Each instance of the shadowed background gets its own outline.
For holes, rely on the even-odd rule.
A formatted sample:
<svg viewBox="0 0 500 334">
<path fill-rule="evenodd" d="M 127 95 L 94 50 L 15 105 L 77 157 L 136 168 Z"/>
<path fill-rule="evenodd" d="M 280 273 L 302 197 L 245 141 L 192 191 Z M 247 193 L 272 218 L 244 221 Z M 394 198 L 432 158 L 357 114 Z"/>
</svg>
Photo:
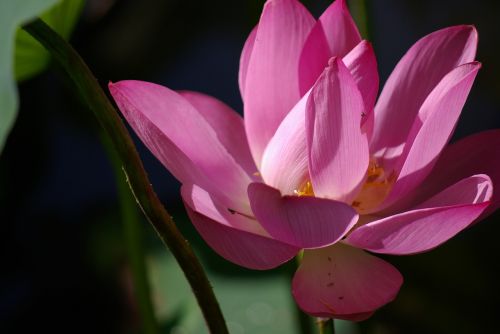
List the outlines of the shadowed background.
<svg viewBox="0 0 500 334">
<path fill-rule="evenodd" d="M 138 333 L 138 317 L 130 283 L 130 270 L 124 243 L 113 173 L 101 143 L 96 122 L 92 114 L 82 106 L 59 69 L 54 65 L 51 70 L 20 85 L 21 108 L 17 122 L 0 157 L 0 260 L 0 333 L 15 333 L 48 330 L 52 333 Z M 230 1 L 90 0 L 87 4 L 71 41 L 104 86 L 109 80 L 138 79 L 159 83 L 174 89 L 196 90 L 215 96 L 241 112 L 242 108 L 237 79 L 240 52 L 247 35 L 257 22 L 264 1 Z M 494 333 L 500 295 L 497 239 L 500 215 L 496 213 L 435 250 L 414 257 L 384 257 L 398 267 L 405 277 L 405 283 L 396 301 L 380 310 L 370 320 L 356 325 L 342 324 L 342 333 Z M 477 58 L 483 65 L 464 109 L 453 140 L 487 129 L 500 128 L 500 31 L 498 24 L 499 2 L 483 0 L 474 2 L 459 0 L 423 1 L 367 0 L 369 37 L 376 52 L 382 84 L 406 50 L 421 37 L 437 29 L 456 24 L 475 24 L 480 36 Z M 154 187 L 177 223 L 206 265 L 229 322 L 231 333 L 294 333 L 294 310 L 288 287 L 294 263 L 269 272 L 255 272 L 239 268 L 220 258 L 205 245 L 186 218 L 178 192 L 179 185 L 140 142 L 136 141 Z M 149 225 L 144 222 L 144 236 L 148 250 L 155 300 L 165 333 L 198 333 L 204 325 L 180 273 Z M 318 16 L 330 1 L 303 1 Z"/>
</svg>

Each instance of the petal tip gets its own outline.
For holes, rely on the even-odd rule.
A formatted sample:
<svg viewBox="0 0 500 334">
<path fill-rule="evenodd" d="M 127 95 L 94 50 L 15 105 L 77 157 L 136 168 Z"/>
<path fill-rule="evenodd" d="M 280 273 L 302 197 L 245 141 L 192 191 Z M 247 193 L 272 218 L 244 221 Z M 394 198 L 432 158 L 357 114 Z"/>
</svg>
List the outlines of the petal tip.
<svg viewBox="0 0 500 334">
<path fill-rule="evenodd" d="M 115 82 L 112 82 L 111 79 L 108 83 L 108 87 L 112 94 L 117 91 L 120 90 L 122 90 L 130 85 L 141 83 L 140 81 L 134 80 L 123 80 Z"/>
<path fill-rule="evenodd" d="M 471 24 L 465 24 L 463 25 L 459 25 L 451 27 L 450 26 L 450 31 L 451 29 L 455 29 L 464 33 L 468 35 L 469 42 L 470 40 L 476 49 L 477 48 L 478 38 L 479 38 L 477 29 L 475 25 Z"/>
<path fill-rule="evenodd" d="M 332 57 L 328 60 L 328 64 L 327 69 L 335 71 L 338 71 L 339 65 L 339 64 L 341 61 L 341 59 L 339 57 L 335 56 L 333 57 Z"/>
<path fill-rule="evenodd" d="M 473 35 L 477 35 L 477 29 L 475 25 L 471 24 L 461 24 L 459 25 L 449 26 L 448 28 L 444 28 L 441 30 L 439 30 L 437 31 L 448 30 L 463 31 L 469 33 Z"/>
<path fill-rule="evenodd" d="M 467 25 L 463 25 L 463 28 L 470 31 L 472 33 L 476 35 L 478 34 L 477 29 L 475 25 L 474 24 L 471 24 Z"/>
</svg>

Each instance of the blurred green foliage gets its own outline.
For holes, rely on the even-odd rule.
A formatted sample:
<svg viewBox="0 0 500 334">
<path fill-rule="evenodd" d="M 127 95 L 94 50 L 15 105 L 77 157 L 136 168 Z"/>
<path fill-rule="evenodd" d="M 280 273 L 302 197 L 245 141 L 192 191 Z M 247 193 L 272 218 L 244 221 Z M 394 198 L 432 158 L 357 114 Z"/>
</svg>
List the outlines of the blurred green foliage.
<svg viewBox="0 0 500 334">
<path fill-rule="evenodd" d="M 2 47 L 0 51 L 0 154 L 3 148 L 5 141 L 16 119 L 18 107 L 18 98 L 15 80 L 24 80 L 42 71 L 48 63 L 49 55 L 40 45 L 25 32 L 20 31 L 19 26 L 40 14 L 54 29 L 67 38 L 71 32 L 85 1 L 83 0 L 65 0 L 57 2 L 57 0 L 1 0 L 0 5 L 0 43 Z"/>
<path fill-rule="evenodd" d="M 18 99 L 13 72 L 14 36 L 18 26 L 41 12 L 55 3 L 57 0 L 27 0 L 23 1 L 13 0 L 3 0 L 0 4 L 0 45 L 2 46 L 0 50 L 0 152 L 2 151 L 5 140 L 15 120 L 18 106 Z"/>
<path fill-rule="evenodd" d="M 16 80 L 21 81 L 25 80 L 39 73 L 48 65 L 50 58 L 49 53 L 32 37 L 24 30 L 18 28 L 15 41 L 15 72 Z M 64 0 L 59 2 L 48 10 L 41 14 L 40 18 L 50 26 L 64 38 L 68 39 L 73 30 L 86 0 Z"/>
</svg>

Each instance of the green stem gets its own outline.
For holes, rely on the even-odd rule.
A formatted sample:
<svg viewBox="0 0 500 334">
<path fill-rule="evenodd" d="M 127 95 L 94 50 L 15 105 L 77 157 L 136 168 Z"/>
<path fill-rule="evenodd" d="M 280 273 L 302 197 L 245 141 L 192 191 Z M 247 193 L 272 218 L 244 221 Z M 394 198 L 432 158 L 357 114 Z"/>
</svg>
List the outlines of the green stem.
<svg viewBox="0 0 500 334">
<path fill-rule="evenodd" d="M 334 321 L 333 319 L 323 318 L 318 318 L 317 321 L 318 326 L 319 334 L 335 334 Z"/>
<path fill-rule="evenodd" d="M 102 141 L 112 164 L 115 176 L 120 208 L 124 231 L 124 237 L 132 274 L 134 294 L 137 302 L 141 321 L 142 333 L 149 334 L 155 334 L 159 333 L 158 323 L 155 316 L 147 270 L 147 266 L 145 260 L 146 256 L 143 243 L 143 236 L 140 219 L 135 201 L 124 178 L 120 160 L 109 139 L 103 133 Z"/>
<path fill-rule="evenodd" d="M 295 311 L 299 328 L 300 333 L 305 334 L 309 334 L 311 331 L 312 326 L 311 319 L 309 316 L 297 307 L 295 307 Z"/>
<path fill-rule="evenodd" d="M 311 318 L 298 307 L 296 303 L 294 303 L 294 307 L 296 316 L 296 320 L 298 324 L 300 333 L 303 334 L 307 334 L 311 333 L 312 327 L 312 323 Z M 299 266 L 302 260 L 303 255 L 303 251 L 301 251 L 295 258 L 295 260 L 297 267 Z M 293 270 L 294 271 L 289 274 L 293 275 L 295 272 L 296 267 L 294 269 L 292 265 Z"/>
<path fill-rule="evenodd" d="M 148 178 L 134 144 L 120 117 L 100 86 L 90 70 L 78 54 L 71 46 L 40 19 L 36 19 L 24 26 L 25 30 L 41 43 L 52 55 L 57 62 L 61 65 L 72 80 L 78 93 L 93 112 L 109 137 L 120 159 L 126 179 L 139 206 L 162 240 L 169 248 L 182 269 L 192 289 L 211 332 L 219 334 L 227 334 L 228 330 L 218 303 L 211 286 L 201 264 L 189 244 L 178 230 L 171 217 L 165 209 L 155 193 Z"/>
</svg>

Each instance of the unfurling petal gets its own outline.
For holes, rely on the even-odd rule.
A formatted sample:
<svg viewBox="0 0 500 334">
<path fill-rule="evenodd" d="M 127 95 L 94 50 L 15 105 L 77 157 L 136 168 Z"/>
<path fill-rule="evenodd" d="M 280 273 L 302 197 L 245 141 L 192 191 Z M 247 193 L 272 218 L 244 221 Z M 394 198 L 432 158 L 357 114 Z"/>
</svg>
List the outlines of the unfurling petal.
<svg viewBox="0 0 500 334">
<path fill-rule="evenodd" d="M 340 240 L 357 222 L 358 216 L 355 210 L 350 206 L 340 202 L 309 196 L 286 196 L 282 197 L 279 191 L 262 183 L 253 183 L 249 185 L 248 192 L 251 206 L 256 218 L 273 238 L 301 248 L 316 248 L 330 245 Z"/>
<path fill-rule="evenodd" d="M 390 264 L 361 250 L 339 243 L 326 248 L 305 251 L 302 262 L 293 279 L 292 286 L 292 293 L 299 307 L 305 312 L 314 316 L 323 317 L 330 317 L 351 320 L 362 320 L 367 318 L 377 309 L 393 300 L 396 296 L 403 281 L 401 274 Z"/>
<path fill-rule="evenodd" d="M 291 194 L 307 181 L 309 176 L 305 128 L 305 111 L 310 92 L 307 92 L 281 123 L 265 150 L 262 161 L 261 170 L 262 176 L 266 183 L 280 190 L 282 194 Z M 366 40 L 357 45 L 349 54 L 344 57 L 343 61 L 353 77 L 364 99 L 365 107 L 373 109 L 373 104 L 378 88 L 378 77 L 376 61 L 371 45 Z M 317 84 L 322 84 L 318 80 Z"/>
<path fill-rule="evenodd" d="M 297 0 L 273 0 L 266 3 L 258 26 L 246 73 L 243 99 L 244 103 L 245 125 L 250 146 L 255 162 L 259 167 L 264 149 L 285 116 L 299 100 L 301 96 L 299 91 L 298 68 L 299 56 L 306 38 L 315 21 L 309 12 Z"/>
<path fill-rule="evenodd" d="M 429 94 L 445 75 L 456 67 L 473 61 L 475 57 L 477 41 L 477 32 L 473 26 L 456 26 L 437 31 L 423 38 L 413 45 L 398 64 L 384 86 L 375 108 L 375 125 L 370 147 L 371 152 L 387 161 L 381 162 L 386 170 L 391 169 L 390 161 L 401 153 L 401 148 L 404 143 L 422 105 Z"/>
<path fill-rule="evenodd" d="M 489 204 L 493 189 L 490 178 L 485 175 L 476 175 L 463 180 L 453 185 L 409 211 L 371 222 L 356 229 L 346 238 L 346 242 L 354 246 L 378 253 L 397 254 L 412 254 L 426 251 L 436 247 L 448 240 L 472 223 L 486 208 Z"/>
<path fill-rule="evenodd" d="M 305 110 L 309 94 L 306 94 L 285 118 L 282 122 L 266 148 L 263 157 L 260 171 L 263 179 L 267 184 L 279 190 L 284 195 L 293 195 L 295 190 L 299 189 L 301 185 L 308 181 L 309 176 L 308 165 L 308 160 L 305 130 Z"/>
<path fill-rule="evenodd" d="M 328 64 L 328 60 L 333 57 L 337 57 L 342 58 L 361 41 L 361 37 L 357 28 L 348 10 L 345 0 L 335 0 L 327 9 L 316 23 L 306 40 L 300 59 L 299 69 L 300 81 L 300 91 L 302 96 L 309 90 Z"/>
<path fill-rule="evenodd" d="M 195 183 L 210 191 L 224 196 L 230 205 L 236 209 L 248 211 L 246 188 L 252 180 L 235 159 L 221 143 L 216 133 L 210 124 L 195 107 L 179 94 L 165 87 L 150 83 L 138 81 L 120 81 L 109 86 L 111 93 L 122 113 L 141 139 L 150 150 L 178 180 L 184 183 Z"/>
<path fill-rule="evenodd" d="M 449 140 L 454 130 L 460 114 L 478 71 L 481 67 L 480 63 L 475 62 L 459 66 L 446 75 L 429 95 L 420 109 L 419 114 L 408 136 L 404 149 L 395 166 L 394 174 L 398 177 L 388 197 L 379 209 L 385 208 L 403 198 L 420 184 L 431 171 L 439 155 Z"/>
<path fill-rule="evenodd" d="M 270 238 L 256 220 L 234 211 L 220 203 L 217 198 L 195 185 L 186 185 L 182 186 L 181 192 L 188 214 L 196 229 L 211 248 L 227 260 L 247 268 L 261 270 L 270 269 L 278 266 L 295 256 L 299 249 L 294 246 Z"/>
<path fill-rule="evenodd" d="M 362 132 L 360 127 L 362 114 L 364 110 L 363 100 L 354 80 L 342 61 L 337 58 L 331 60 L 329 64 L 313 88 L 306 107 L 306 132 L 309 160 L 309 170 L 315 195 L 345 202 L 350 204 L 356 195 L 365 175 L 369 161 L 369 155 L 366 134 Z"/>
</svg>

